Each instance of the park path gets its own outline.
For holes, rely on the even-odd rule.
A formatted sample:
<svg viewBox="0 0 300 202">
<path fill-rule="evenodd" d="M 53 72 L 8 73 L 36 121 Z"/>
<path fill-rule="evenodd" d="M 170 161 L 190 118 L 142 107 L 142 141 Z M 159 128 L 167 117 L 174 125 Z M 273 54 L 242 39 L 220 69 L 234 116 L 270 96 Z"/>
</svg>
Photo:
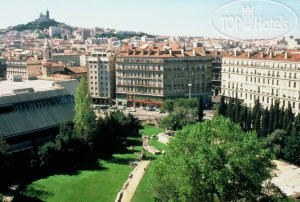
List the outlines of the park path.
<svg viewBox="0 0 300 202">
<path fill-rule="evenodd" d="M 142 160 L 134 170 L 133 170 L 131 178 L 128 179 L 123 187 L 125 188 L 121 190 L 122 193 L 121 202 L 130 202 L 141 180 L 146 170 L 146 169 L 150 163 L 150 161 L 148 160 Z"/>
</svg>

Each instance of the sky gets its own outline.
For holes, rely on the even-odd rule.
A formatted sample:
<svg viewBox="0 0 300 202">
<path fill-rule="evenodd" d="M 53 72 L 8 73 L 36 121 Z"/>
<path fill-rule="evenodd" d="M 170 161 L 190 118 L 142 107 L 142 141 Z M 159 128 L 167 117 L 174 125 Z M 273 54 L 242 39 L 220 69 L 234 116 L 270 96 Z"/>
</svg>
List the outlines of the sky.
<svg viewBox="0 0 300 202">
<path fill-rule="evenodd" d="M 118 30 L 141 31 L 151 34 L 178 36 L 212 36 L 216 37 L 220 36 L 212 27 L 210 23 L 210 19 L 213 12 L 222 5 L 233 0 L 84 0 L 25 0 L 2 0 L 0 14 L 0 28 L 5 28 L 9 26 L 26 23 L 37 18 L 41 12 L 45 13 L 48 8 L 50 12 L 50 17 L 58 21 L 74 26 L 85 27 L 90 28 L 95 27 L 114 28 Z M 275 0 L 286 5 L 291 8 L 300 16 L 300 0 Z M 294 33 L 300 34 L 300 25 Z"/>
</svg>

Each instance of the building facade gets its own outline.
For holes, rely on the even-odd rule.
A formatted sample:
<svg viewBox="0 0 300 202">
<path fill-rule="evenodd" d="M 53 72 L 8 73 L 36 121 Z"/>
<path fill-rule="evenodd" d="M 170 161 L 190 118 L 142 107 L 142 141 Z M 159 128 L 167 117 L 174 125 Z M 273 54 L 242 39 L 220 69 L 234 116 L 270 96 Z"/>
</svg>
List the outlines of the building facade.
<svg viewBox="0 0 300 202">
<path fill-rule="evenodd" d="M 212 65 L 212 84 L 213 94 L 216 96 L 220 94 L 221 88 L 221 79 L 222 61 L 222 57 L 220 56 L 213 56 Z"/>
<path fill-rule="evenodd" d="M 27 63 L 27 70 L 29 78 L 36 78 L 40 76 L 42 76 L 42 61 L 40 60 L 28 60 Z"/>
<path fill-rule="evenodd" d="M 6 61 L 4 59 L 0 59 L 0 80 L 2 80 L 6 79 L 6 75 L 7 69 Z"/>
<path fill-rule="evenodd" d="M 170 44 L 161 44 L 143 44 L 137 47 L 133 47 L 129 45 L 123 47 L 117 57 L 116 62 L 116 99 L 119 104 L 126 104 L 131 106 L 160 105 L 165 99 L 172 98 L 204 97 L 206 102 L 210 101 L 211 97 L 212 83 L 211 73 L 212 67 L 212 57 L 204 56 L 205 54 L 198 48 L 194 48 L 190 50 L 186 50 L 184 46 L 176 43 Z"/>
<path fill-rule="evenodd" d="M 80 55 L 78 54 L 64 54 L 66 53 L 61 54 L 57 53 L 52 55 L 51 61 L 56 62 L 62 62 L 66 64 L 68 64 L 73 67 L 80 66 Z"/>
<path fill-rule="evenodd" d="M 7 68 L 7 72 L 6 74 L 7 80 L 16 80 L 29 79 L 29 76 L 27 70 L 27 61 L 21 60 L 18 60 L 14 61 L 6 61 Z"/>
<path fill-rule="evenodd" d="M 89 91 L 94 103 L 105 104 L 110 104 L 114 101 L 115 97 L 115 56 L 109 52 L 103 51 L 105 52 L 93 52 L 87 61 L 88 65 L 88 75 Z"/>
<path fill-rule="evenodd" d="M 267 54 L 263 53 L 247 53 L 245 52 L 241 53 L 235 53 L 229 56 L 223 57 L 222 66 L 222 96 L 237 98 L 241 100 L 250 107 L 253 107 L 256 99 L 259 99 L 264 107 L 270 107 L 276 100 L 280 101 L 281 106 L 287 107 L 289 102 L 290 103 L 294 112 L 299 114 L 300 110 L 300 52 L 288 53 L 274 53 L 272 52 Z"/>
<path fill-rule="evenodd" d="M 63 89 L 54 89 L 37 92 L 35 92 L 33 88 L 29 88 L 25 89 L 16 89 L 13 94 L 0 97 L 0 112 L 1 110 L 0 119 L 1 119 L 0 126 L 1 130 L 0 137 L 7 141 L 9 145 L 9 151 L 14 152 L 31 149 L 35 146 L 41 145 L 53 139 L 59 132 L 59 126 L 62 124 L 68 124 L 72 122 L 74 115 L 74 97 L 65 90 Z"/>
</svg>

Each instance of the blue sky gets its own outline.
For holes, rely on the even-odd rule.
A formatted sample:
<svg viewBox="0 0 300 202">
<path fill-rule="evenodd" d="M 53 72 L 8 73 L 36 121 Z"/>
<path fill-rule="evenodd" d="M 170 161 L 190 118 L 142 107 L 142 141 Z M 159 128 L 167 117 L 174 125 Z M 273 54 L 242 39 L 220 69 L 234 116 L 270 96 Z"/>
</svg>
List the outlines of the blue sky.
<svg viewBox="0 0 300 202">
<path fill-rule="evenodd" d="M 73 26 L 92 27 L 96 26 L 110 28 L 115 28 L 119 30 L 126 30 L 141 31 L 154 34 L 181 36 L 185 35 L 196 36 L 219 36 L 213 29 L 210 24 L 210 17 L 214 10 L 223 4 L 230 1 L 226 0 L 160 0 L 68 0 L 2 0 L 0 14 L 0 27 L 4 28 L 11 25 L 21 24 L 36 19 L 42 11 L 44 12 L 48 8 L 50 12 L 51 18 L 55 18 L 57 21 L 64 22 Z M 300 15 L 300 0 L 276 0 L 294 9 L 299 17 Z M 300 27 L 298 26 L 296 33 L 300 35 Z"/>
</svg>

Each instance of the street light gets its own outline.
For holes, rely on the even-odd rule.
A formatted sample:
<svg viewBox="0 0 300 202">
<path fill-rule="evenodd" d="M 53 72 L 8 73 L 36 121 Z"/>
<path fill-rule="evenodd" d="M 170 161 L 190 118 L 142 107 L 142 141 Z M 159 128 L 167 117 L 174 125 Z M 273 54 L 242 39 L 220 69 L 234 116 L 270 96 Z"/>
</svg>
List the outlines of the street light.
<svg viewBox="0 0 300 202">
<path fill-rule="evenodd" d="M 192 84 L 188 84 L 189 90 L 189 99 L 191 99 L 191 96 Z"/>
</svg>

